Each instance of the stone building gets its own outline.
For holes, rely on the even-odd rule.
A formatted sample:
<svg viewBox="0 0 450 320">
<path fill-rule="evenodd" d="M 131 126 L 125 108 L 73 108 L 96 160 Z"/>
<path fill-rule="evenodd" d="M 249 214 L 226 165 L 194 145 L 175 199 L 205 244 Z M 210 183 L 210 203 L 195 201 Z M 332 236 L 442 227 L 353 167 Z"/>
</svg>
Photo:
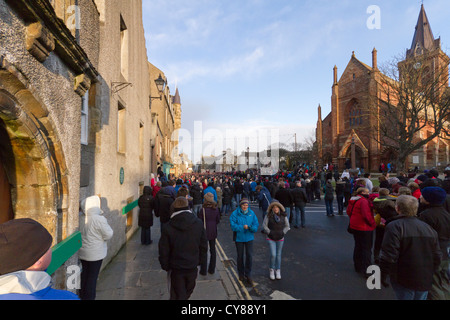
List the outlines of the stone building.
<svg viewBox="0 0 450 320">
<path fill-rule="evenodd" d="M 95 1 L 79 0 L 79 7 L 71 6 L 70 1 L 26 0 L 0 0 L 0 155 L 1 159 L 0 174 L 0 191 L 1 195 L 0 222 L 16 218 L 30 217 L 42 223 L 53 236 L 54 245 L 61 242 L 78 230 L 79 224 L 78 219 L 80 192 L 81 133 L 80 114 L 82 98 L 90 87 L 98 81 L 99 47 L 99 15 Z"/>
<path fill-rule="evenodd" d="M 101 197 L 104 215 L 114 231 L 114 237 L 108 243 L 108 255 L 104 260 L 105 266 L 138 227 L 136 204 L 144 186 L 149 184 L 152 171 L 152 136 L 154 104 L 150 104 L 156 77 L 151 77 L 145 44 L 141 0 L 0 0 L 0 157 L 2 165 L 0 169 L 0 223 L 15 218 L 30 217 L 42 223 L 53 236 L 55 246 L 79 231 L 79 203 L 87 197 L 96 194 Z M 170 125 L 170 133 L 181 124 L 181 104 L 178 92 L 172 97 L 167 86 L 163 95 L 168 106 L 167 111 L 162 110 L 158 118 L 164 131 L 158 138 L 169 146 L 163 148 L 168 155 L 177 142 L 168 142 L 165 119 Z M 64 287 L 65 268 L 60 268 L 55 276 L 58 287 Z M 76 253 L 66 262 L 66 266 L 79 263 Z M 171 162 L 170 158 L 162 157 L 164 161 Z"/>
<path fill-rule="evenodd" d="M 333 70 L 333 80 L 331 100 L 331 112 L 322 120 L 322 107 L 318 106 L 318 118 L 316 130 L 316 144 L 320 166 L 333 163 L 341 170 L 345 169 L 351 161 L 351 146 L 355 145 L 355 167 L 363 168 L 367 171 L 378 172 L 380 163 L 395 163 L 396 155 L 395 151 L 381 144 L 373 137 L 380 136 L 379 121 L 383 121 L 381 117 L 370 110 L 375 100 L 378 110 L 386 101 L 384 86 L 393 80 L 380 72 L 377 63 L 377 52 L 375 48 L 372 53 L 372 64 L 368 65 L 357 59 L 354 52 L 340 79 L 336 65 Z M 398 65 L 411 63 L 426 53 L 428 58 L 425 62 L 435 74 L 441 73 L 446 75 L 445 86 L 448 90 L 448 66 L 450 59 L 441 49 L 440 40 L 434 38 L 426 13 L 422 4 L 411 47 L 407 52 L 405 60 Z M 421 170 L 449 163 L 449 142 L 441 137 L 436 137 L 422 148 L 410 154 L 405 164 L 405 168 L 418 166 Z M 433 128 L 425 127 L 416 135 L 418 140 L 428 135 Z"/>
<path fill-rule="evenodd" d="M 80 188 L 80 200 L 95 194 L 101 197 L 104 214 L 114 231 L 114 236 L 108 243 L 108 255 L 104 260 L 104 266 L 115 255 L 126 241 L 138 228 L 138 210 L 135 206 L 144 186 L 150 184 L 150 158 L 151 154 L 150 139 L 152 125 L 150 107 L 150 81 L 147 64 L 147 55 L 142 17 L 142 0 L 94 0 L 98 10 L 99 28 L 99 56 L 97 69 L 99 73 L 98 81 L 88 90 L 83 99 L 81 122 L 82 126 Z"/>
<path fill-rule="evenodd" d="M 181 101 L 178 88 L 176 90 L 175 95 L 171 96 L 170 88 L 167 84 L 167 79 L 165 73 L 149 62 L 148 67 L 150 79 L 151 102 L 150 103 L 152 122 L 151 147 L 151 168 L 152 172 L 157 172 L 161 170 L 167 179 L 171 173 L 177 177 L 180 173 L 179 167 L 178 140 L 178 131 L 181 127 Z M 164 80 L 165 86 L 159 89 L 154 80 L 161 78 Z"/>
</svg>

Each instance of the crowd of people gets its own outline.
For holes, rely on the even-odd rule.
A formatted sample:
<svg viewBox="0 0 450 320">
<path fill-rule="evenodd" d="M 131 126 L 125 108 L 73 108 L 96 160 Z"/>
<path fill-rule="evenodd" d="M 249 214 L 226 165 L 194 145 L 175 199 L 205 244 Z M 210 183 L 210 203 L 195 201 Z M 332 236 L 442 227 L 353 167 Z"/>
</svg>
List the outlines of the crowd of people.
<svg viewBox="0 0 450 320">
<path fill-rule="evenodd" d="M 281 257 L 285 236 L 291 227 L 306 228 L 305 205 L 324 198 L 327 216 L 334 216 L 333 202 L 337 202 L 337 214 L 350 216 L 348 230 L 354 238 L 353 262 L 355 271 L 367 277 L 367 268 L 374 263 L 380 266 L 383 286 L 391 285 L 398 299 L 449 299 L 450 179 L 450 166 L 444 172 L 445 178 L 441 180 L 437 171 L 433 169 L 420 174 L 415 172 L 407 174 L 400 173 L 393 177 L 387 172 L 378 177 L 379 184 L 375 187 L 370 174 L 346 170 L 340 173 L 336 170 L 311 170 L 309 166 L 303 164 L 292 171 L 280 171 L 271 176 L 261 176 L 257 170 L 248 170 L 244 172 L 210 173 L 184 175 L 176 179 L 159 179 L 152 176 L 149 186 L 145 186 L 142 195 L 138 201 L 142 245 L 150 245 L 152 241 L 153 214 L 160 219 L 161 235 L 158 243 L 160 267 L 170 274 L 170 299 L 188 299 L 194 290 L 199 266 L 201 275 L 214 274 L 216 267 L 216 253 L 217 225 L 226 219 L 231 228 L 236 248 L 238 279 L 249 286 L 253 286 L 252 273 L 253 243 L 255 233 L 259 230 L 265 234 L 269 252 L 268 273 L 271 280 L 281 279 Z M 92 237 L 82 248 L 83 269 L 90 272 L 82 277 L 83 287 L 83 299 L 95 299 L 95 280 L 102 260 L 106 254 L 106 240 L 112 236 L 112 231 L 101 217 L 98 197 L 94 196 L 83 204 L 83 209 L 90 217 L 82 228 L 83 237 Z M 34 244 L 30 248 L 36 247 L 35 254 L 25 263 L 0 268 L 0 280 L 10 273 L 25 272 L 47 254 L 48 246 L 47 242 L 41 246 Z M 28 221 L 13 221 L 0 227 L 1 235 L 11 237 L 12 241 L 20 242 L 15 224 L 28 223 Z M 2 261 L 16 261 L 10 256 L 13 250 L 1 245 L 0 254 Z M 43 232 L 37 225 L 29 226 L 38 235 Z M 93 230 L 99 226 L 102 231 L 96 236 Z M 48 293 L 65 296 L 58 290 Z M 45 270 L 45 265 L 40 264 L 40 270 Z M 0 284 L 0 295 L 5 294 Z M 262 225 L 258 220 L 258 214 L 262 219 Z M 208 262 L 208 247 L 211 254 Z"/>
</svg>

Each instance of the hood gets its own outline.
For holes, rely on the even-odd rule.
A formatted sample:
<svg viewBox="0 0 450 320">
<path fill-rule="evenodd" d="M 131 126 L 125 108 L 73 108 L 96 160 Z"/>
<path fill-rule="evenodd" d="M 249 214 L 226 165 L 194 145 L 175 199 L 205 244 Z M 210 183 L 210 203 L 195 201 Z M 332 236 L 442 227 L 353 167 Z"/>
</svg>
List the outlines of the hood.
<svg viewBox="0 0 450 320">
<path fill-rule="evenodd" d="M 144 186 L 143 193 L 145 195 L 151 195 L 152 193 L 152 188 L 149 186 Z"/>
<path fill-rule="evenodd" d="M 81 208 L 84 214 L 89 215 L 100 215 L 104 212 L 101 209 L 101 200 L 99 196 L 95 195 L 82 200 L 81 204 Z"/>
<path fill-rule="evenodd" d="M 286 211 L 284 206 L 278 201 L 275 200 L 271 202 L 267 210 L 268 213 L 271 212 L 274 206 L 278 206 L 280 209 L 281 213 L 285 213 L 285 211 Z"/>
<path fill-rule="evenodd" d="M 176 229 L 181 230 L 185 230 L 189 229 L 192 225 L 198 222 L 200 220 L 189 210 L 180 210 L 182 211 L 177 211 L 172 214 L 169 221 L 170 225 Z"/>
<path fill-rule="evenodd" d="M 0 276 L 0 295 L 3 294 L 15 293 L 22 294 L 29 294 L 45 289 L 51 285 L 51 278 L 46 272 L 40 271 L 19 271 Z"/>
</svg>

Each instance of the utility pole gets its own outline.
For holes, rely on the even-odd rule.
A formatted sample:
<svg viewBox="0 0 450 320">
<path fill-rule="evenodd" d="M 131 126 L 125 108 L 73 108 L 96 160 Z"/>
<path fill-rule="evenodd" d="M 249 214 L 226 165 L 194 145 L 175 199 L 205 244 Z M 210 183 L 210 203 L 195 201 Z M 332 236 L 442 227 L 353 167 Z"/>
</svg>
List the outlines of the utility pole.
<svg viewBox="0 0 450 320">
<path fill-rule="evenodd" d="M 295 140 L 295 150 L 293 151 L 297 152 L 297 142 L 296 133 L 294 134 Z"/>
</svg>

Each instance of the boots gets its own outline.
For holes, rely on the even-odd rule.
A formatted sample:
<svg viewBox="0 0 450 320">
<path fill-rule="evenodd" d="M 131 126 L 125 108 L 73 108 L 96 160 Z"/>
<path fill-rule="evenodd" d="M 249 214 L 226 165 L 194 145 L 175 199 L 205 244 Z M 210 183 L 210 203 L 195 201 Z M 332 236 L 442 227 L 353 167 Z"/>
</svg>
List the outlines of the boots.
<svg viewBox="0 0 450 320">
<path fill-rule="evenodd" d="M 271 280 L 275 280 L 275 270 L 271 268 L 269 270 L 270 272 L 269 277 Z"/>
</svg>

